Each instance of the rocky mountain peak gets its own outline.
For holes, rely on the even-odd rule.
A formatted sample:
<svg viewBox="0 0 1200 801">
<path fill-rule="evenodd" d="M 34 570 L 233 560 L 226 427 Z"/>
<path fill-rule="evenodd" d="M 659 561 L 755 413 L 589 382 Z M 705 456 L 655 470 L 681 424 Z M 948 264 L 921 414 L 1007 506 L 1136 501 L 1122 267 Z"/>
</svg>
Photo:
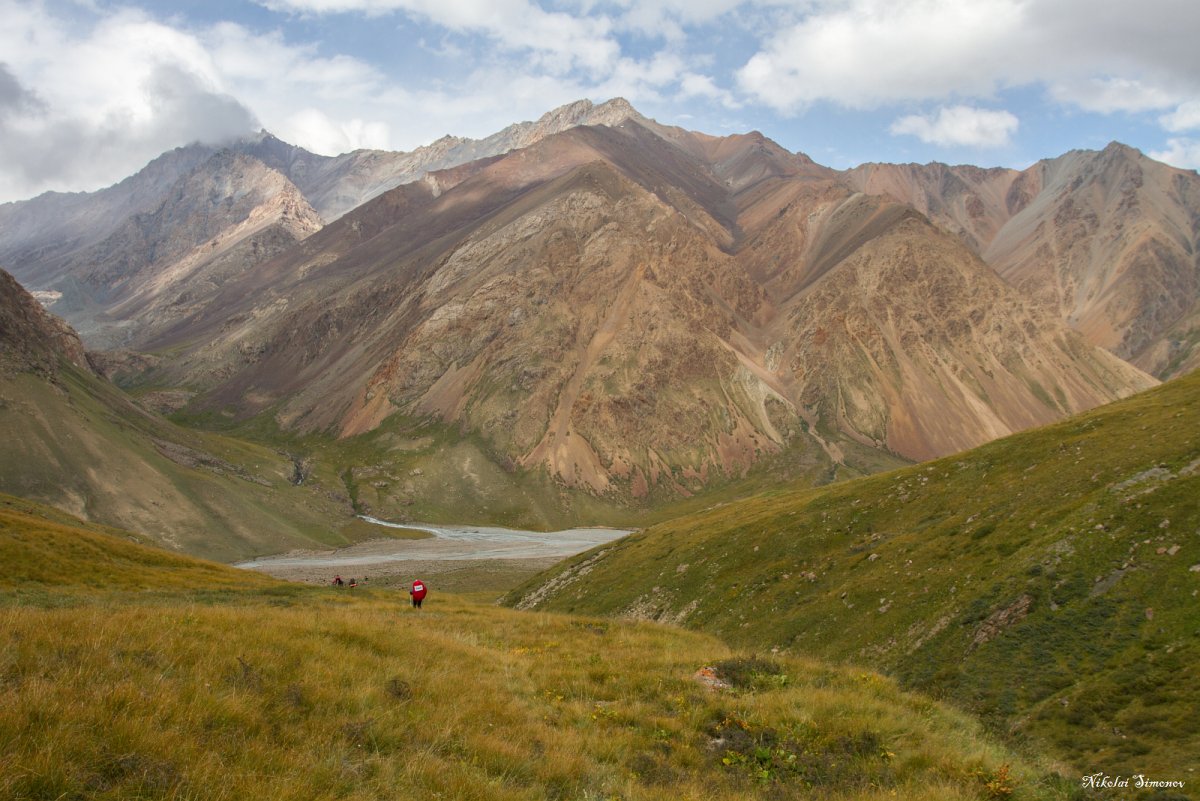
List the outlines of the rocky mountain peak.
<svg viewBox="0 0 1200 801">
<path fill-rule="evenodd" d="M 616 125 L 632 117 L 642 117 L 626 99 L 617 97 L 597 105 L 585 98 L 559 107 L 548 112 L 538 119 L 534 126 L 542 129 L 559 131 L 577 125 Z"/>
<path fill-rule="evenodd" d="M 1122 155 L 1126 157 L 1137 158 L 1145 158 L 1144 154 L 1138 149 L 1115 140 L 1112 140 L 1104 149 L 1101 153 L 1112 155 Z"/>
<path fill-rule="evenodd" d="M 586 124 L 615 125 L 631 118 L 642 118 L 641 114 L 624 98 L 618 97 L 609 100 L 593 108 L 586 118 Z"/>
</svg>

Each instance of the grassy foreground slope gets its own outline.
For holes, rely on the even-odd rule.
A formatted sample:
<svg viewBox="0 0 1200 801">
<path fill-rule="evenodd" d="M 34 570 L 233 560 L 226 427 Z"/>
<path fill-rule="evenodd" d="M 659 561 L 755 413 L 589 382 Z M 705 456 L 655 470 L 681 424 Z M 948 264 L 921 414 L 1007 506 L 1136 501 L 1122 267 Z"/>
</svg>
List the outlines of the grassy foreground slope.
<svg viewBox="0 0 1200 801">
<path fill-rule="evenodd" d="M 574 559 L 511 593 L 509 601 L 521 607 L 668 620 L 718 635 L 731 644 L 874 666 L 912 686 L 953 701 L 1014 736 L 1035 735 L 1082 771 L 1167 774 L 1200 784 L 1200 372 L 1132 398 L 1045 428 L 1023 433 L 950 458 L 817 490 L 781 490 L 660 525 Z"/>
<path fill-rule="evenodd" d="M 291 585 L 154 550 L 23 501 L 4 497 L 0 506 L 0 626 L 7 643 L 0 655 L 0 799 L 450 798 L 455 799 L 780 799 L 809 797 L 931 799 L 1068 798 L 1073 783 L 1019 759 L 983 735 L 975 722 L 868 671 L 829 668 L 808 660 L 738 658 L 711 636 L 658 626 L 504 610 L 435 593 L 420 612 L 406 608 L 397 594 Z M 692 678 L 705 665 L 734 684 L 716 691 Z"/>
</svg>

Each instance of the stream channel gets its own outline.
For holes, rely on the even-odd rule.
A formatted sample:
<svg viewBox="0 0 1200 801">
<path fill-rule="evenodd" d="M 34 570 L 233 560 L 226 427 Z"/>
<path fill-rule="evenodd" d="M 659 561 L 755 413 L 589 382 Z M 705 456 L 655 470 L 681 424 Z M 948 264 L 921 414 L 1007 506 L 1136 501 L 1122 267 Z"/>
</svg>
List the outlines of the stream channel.
<svg viewBox="0 0 1200 801">
<path fill-rule="evenodd" d="M 429 532 L 433 537 L 415 540 L 387 538 L 372 539 L 334 550 L 296 551 L 237 563 L 235 567 L 259 571 L 280 578 L 310 582 L 327 582 L 334 573 L 348 575 L 410 572 L 407 568 L 427 568 L 435 563 L 488 562 L 494 561 L 511 564 L 516 560 L 534 560 L 539 568 L 626 535 L 631 531 L 611 528 L 576 528 L 552 532 L 539 532 L 487 526 L 441 525 L 417 523 L 395 524 L 363 515 L 362 520 L 378 526 Z"/>
</svg>

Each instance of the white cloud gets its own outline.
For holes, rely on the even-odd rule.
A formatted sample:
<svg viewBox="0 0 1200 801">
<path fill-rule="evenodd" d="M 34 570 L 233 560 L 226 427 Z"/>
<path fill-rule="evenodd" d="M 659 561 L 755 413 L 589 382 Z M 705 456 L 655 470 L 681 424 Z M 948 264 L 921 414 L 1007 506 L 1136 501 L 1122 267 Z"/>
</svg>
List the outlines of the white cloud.
<svg viewBox="0 0 1200 801">
<path fill-rule="evenodd" d="M 1136 5 L 1075 0 L 916 0 L 899 4 L 886 0 L 815 0 L 801 18 L 768 38 L 737 74 L 741 88 L 758 101 L 786 113 L 797 112 L 820 100 L 852 108 L 875 108 L 898 102 L 988 98 L 1004 88 L 1042 86 L 1053 100 L 1088 110 L 1137 112 L 1164 108 L 1200 96 L 1200 49 L 1195 48 L 1194 31 L 1200 28 L 1200 4 L 1163 0 L 1142 0 Z"/>
<path fill-rule="evenodd" d="M 287 43 L 278 31 L 259 35 L 233 23 L 222 23 L 196 34 L 210 53 L 215 69 L 246 103 L 255 110 L 266 128 L 286 141 L 323 155 L 334 155 L 360 148 L 391 148 L 389 118 L 395 110 L 384 99 L 390 90 L 386 76 L 362 60 L 344 55 L 320 56 L 315 45 Z"/>
<path fill-rule="evenodd" d="M 356 58 L 344 55 L 320 57 L 314 44 L 288 44 L 278 32 L 256 34 L 237 24 L 220 23 L 199 34 L 216 68 L 225 79 L 239 86 L 290 86 L 325 99 L 360 95 L 378 90 L 384 82 L 384 76 L 379 70 Z"/>
<path fill-rule="evenodd" d="M 926 143 L 940 146 L 999 147 L 1008 145 L 1019 126 L 1019 119 L 1009 111 L 981 109 L 962 105 L 940 108 L 936 115 L 910 115 L 897 119 L 890 128 L 890 132 L 897 135 L 913 135 Z"/>
<path fill-rule="evenodd" d="M 645 36 L 655 36 L 675 41 L 683 40 L 687 28 L 708 23 L 738 8 L 749 5 L 741 0 L 619 0 L 616 4 L 619 10 L 614 19 L 614 26 L 622 30 L 632 31 Z"/>
<path fill-rule="evenodd" d="M 1148 84 L 1139 79 L 1103 77 L 1064 80 L 1051 83 L 1048 89 L 1050 96 L 1059 102 L 1076 106 L 1085 110 L 1103 113 L 1124 112 L 1142 112 L 1165 108 L 1176 102 L 1177 95 L 1163 87 Z"/>
<path fill-rule="evenodd" d="M 49 15 L 42 5 L 0 1 L 0 16 L 6 20 L 0 31 L 0 47 L 10 85 L 25 102 L 18 108 L 10 108 L 0 125 L 0 200 L 18 199 L 48 189 L 98 188 L 128 175 L 164 151 L 191 141 L 218 141 L 252 131 L 257 124 L 254 113 L 231 95 L 203 46 L 195 38 L 153 21 L 137 11 L 119 10 L 80 35 L 68 24 Z"/>
<path fill-rule="evenodd" d="M 187 30 L 176 18 L 164 23 L 137 9 L 99 10 L 70 19 L 54 15 L 45 4 L 0 0 L 0 60 L 0 154 L 0 201 L 23 198 L 47 190 L 94 190 L 127 176 L 164 151 L 194 141 L 217 143 L 250 133 L 262 125 L 287 140 L 329 156 L 361 147 L 392 147 L 390 119 L 419 116 L 421 108 L 402 92 L 391 92 L 387 78 L 377 68 L 349 55 L 322 55 L 314 43 L 289 44 L 279 32 L 256 33 L 231 22 Z"/>
<path fill-rule="evenodd" d="M 512 50 L 532 52 L 540 67 L 562 73 L 576 67 L 590 70 L 605 70 L 619 57 L 620 45 L 612 34 L 610 21 L 604 16 L 576 16 L 563 12 L 548 12 L 529 0 L 263 0 L 262 4 L 274 10 L 316 14 L 356 12 L 375 15 L 398 12 L 414 15 L 454 31 L 481 34 Z"/>
<path fill-rule="evenodd" d="M 1180 132 L 1189 130 L 1200 129 L 1200 100 L 1193 100 L 1180 104 L 1174 111 L 1159 118 L 1160 122 L 1165 129 L 1172 132 Z"/>
<path fill-rule="evenodd" d="M 1182 169 L 1200 169 L 1200 140 L 1188 138 L 1170 138 L 1167 143 L 1167 149 L 1159 151 L 1151 151 L 1149 154 L 1151 158 Z"/>
<path fill-rule="evenodd" d="M 664 0 L 649 4 L 621 2 L 604 6 L 618 18 L 597 11 L 588 3 L 577 3 L 573 14 L 563 10 L 548 11 L 531 0 L 261 0 L 262 4 L 275 10 L 307 15 L 351 14 L 368 15 L 399 14 L 462 35 L 484 36 L 500 46 L 487 54 L 486 64 L 450 90 L 386 88 L 370 99 L 375 108 L 386 108 L 390 117 L 405 120 L 404 125 L 392 125 L 393 146 L 409 148 L 430 140 L 415 133 L 436 126 L 439 133 L 452 132 L 459 135 L 486 135 L 514 121 L 523 111 L 526 119 L 534 118 L 555 105 L 585 97 L 601 100 L 620 95 L 635 103 L 662 102 L 671 97 L 700 98 L 729 107 L 737 106 L 734 96 L 696 68 L 706 59 L 669 48 L 637 57 L 623 53 L 616 31 L 630 26 L 621 20 L 631 14 L 648 13 L 664 25 L 669 18 L 689 21 L 708 20 L 737 6 L 741 0 L 704 0 L 698 3 Z M 309 115 L 310 131 L 330 130 Z"/>
<path fill-rule="evenodd" d="M 738 108 L 740 104 L 732 93 L 717 86 L 710 76 L 690 72 L 683 74 L 679 82 L 680 86 L 680 96 L 684 98 L 693 97 L 702 97 L 717 101 L 727 108 Z"/>
<path fill-rule="evenodd" d="M 334 120 L 320 110 L 313 108 L 306 108 L 287 117 L 283 124 L 277 128 L 276 134 L 285 141 L 293 143 L 304 142 L 307 150 L 320 153 L 340 153 L 362 148 L 385 149 L 389 147 L 389 126 L 381 122 L 371 122 L 356 118 L 345 120 Z"/>
<path fill-rule="evenodd" d="M 982 0 L 966 3 L 932 0 L 898 3 L 881 0 L 853 0 L 816 11 L 797 24 L 779 32 L 737 73 L 741 88 L 761 102 L 784 111 L 797 111 L 821 99 L 854 108 L 874 107 L 897 100 L 922 100 L 946 97 L 956 92 L 983 96 L 998 88 L 1002 56 L 995 43 L 1021 35 L 1023 8 L 1014 0 Z"/>
</svg>

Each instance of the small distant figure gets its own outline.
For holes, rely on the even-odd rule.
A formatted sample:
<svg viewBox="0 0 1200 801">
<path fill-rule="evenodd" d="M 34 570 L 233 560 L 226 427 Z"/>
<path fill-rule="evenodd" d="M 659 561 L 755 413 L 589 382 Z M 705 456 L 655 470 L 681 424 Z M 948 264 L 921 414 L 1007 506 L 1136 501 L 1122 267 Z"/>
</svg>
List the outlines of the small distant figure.
<svg viewBox="0 0 1200 801">
<path fill-rule="evenodd" d="M 423 582 L 419 579 L 413 581 L 412 588 L 408 591 L 412 598 L 412 607 L 420 609 L 427 593 L 427 589 Z"/>
<path fill-rule="evenodd" d="M 345 583 L 339 573 L 335 577 L 331 583 L 335 586 L 341 587 Z"/>
<path fill-rule="evenodd" d="M 358 586 L 358 582 L 356 578 L 352 577 L 349 579 L 348 588 L 354 588 Z"/>
</svg>

